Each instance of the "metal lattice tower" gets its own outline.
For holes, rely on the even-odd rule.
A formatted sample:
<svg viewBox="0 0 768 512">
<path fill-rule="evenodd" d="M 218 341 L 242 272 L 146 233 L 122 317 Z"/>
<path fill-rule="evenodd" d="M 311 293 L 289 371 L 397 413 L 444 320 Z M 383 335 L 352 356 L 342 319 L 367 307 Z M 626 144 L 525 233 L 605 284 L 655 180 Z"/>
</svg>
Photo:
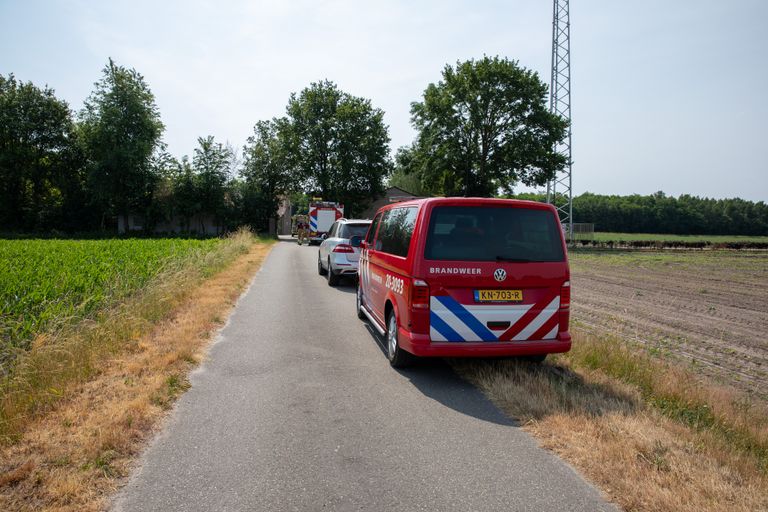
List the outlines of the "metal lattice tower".
<svg viewBox="0 0 768 512">
<path fill-rule="evenodd" d="M 568 121 L 567 135 L 563 142 L 555 146 L 555 151 L 565 156 L 567 160 L 565 169 L 557 173 L 553 180 L 547 184 L 547 202 L 552 203 L 557 209 L 568 239 L 570 240 L 573 232 L 572 203 L 572 159 L 571 114 L 570 50 L 569 0 L 554 0 L 552 43 L 552 62 L 550 96 L 550 111 L 561 116 Z"/>
</svg>

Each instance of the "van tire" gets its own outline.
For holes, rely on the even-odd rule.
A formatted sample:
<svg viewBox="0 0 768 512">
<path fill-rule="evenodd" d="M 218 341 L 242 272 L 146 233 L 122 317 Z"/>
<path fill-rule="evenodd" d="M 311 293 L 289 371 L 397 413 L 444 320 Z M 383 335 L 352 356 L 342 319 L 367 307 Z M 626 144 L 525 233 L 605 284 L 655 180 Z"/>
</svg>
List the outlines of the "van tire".
<svg viewBox="0 0 768 512">
<path fill-rule="evenodd" d="M 322 265 L 319 251 L 318 250 L 317 270 L 319 275 L 323 276 L 326 275 L 327 270 L 326 272 Z"/>
<path fill-rule="evenodd" d="M 393 368 L 403 368 L 412 365 L 414 361 L 414 356 L 401 348 L 397 339 L 397 319 L 394 310 L 390 312 L 387 321 L 386 341 L 387 349 L 387 354 L 390 364 Z"/>
<path fill-rule="evenodd" d="M 367 318 L 363 310 L 362 291 L 360 283 L 358 281 L 356 291 L 356 309 L 357 315 L 359 319 L 364 320 Z"/>
<path fill-rule="evenodd" d="M 330 259 L 328 261 L 327 276 L 328 286 L 334 287 L 338 285 L 341 279 L 339 275 L 334 273 L 331 266 Z"/>
</svg>

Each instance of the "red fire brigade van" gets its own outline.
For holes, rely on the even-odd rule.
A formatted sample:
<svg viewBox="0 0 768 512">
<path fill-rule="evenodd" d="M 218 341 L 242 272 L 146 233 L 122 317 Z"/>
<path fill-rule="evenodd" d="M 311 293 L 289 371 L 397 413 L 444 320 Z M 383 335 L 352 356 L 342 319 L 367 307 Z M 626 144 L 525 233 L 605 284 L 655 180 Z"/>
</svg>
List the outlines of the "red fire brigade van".
<svg viewBox="0 0 768 512">
<path fill-rule="evenodd" d="M 524 356 L 541 361 L 547 354 L 568 351 L 572 345 L 569 332 L 570 276 L 565 242 L 555 208 L 550 205 L 528 201 L 476 198 L 430 198 L 387 205 L 378 211 L 364 240 L 353 239 L 352 243 L 361 246 L 356 306 L 359 318 L 368 320 L 386 339 L 389 360 L 394 367 L 406 366 L 416 356 Z"/>
</svg>

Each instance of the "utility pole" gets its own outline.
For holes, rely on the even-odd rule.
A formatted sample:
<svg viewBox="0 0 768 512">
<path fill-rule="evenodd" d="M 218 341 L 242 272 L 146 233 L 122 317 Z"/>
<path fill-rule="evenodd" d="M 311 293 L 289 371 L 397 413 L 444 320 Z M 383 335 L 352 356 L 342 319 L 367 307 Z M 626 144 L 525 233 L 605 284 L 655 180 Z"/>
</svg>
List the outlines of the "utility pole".
<svg viewBox="0 0 768 512">
<path fill-rule="evenodd" d="M 547 185 L 547 202 L 553 204 L 557 209 L 562 224 L 566 232 L 566 238 L 571 241 L 573 234 L 572 199 L 572 150 L 571 107 L 570 54 L 570 37 L 569 0 L 554 0 L 553 19 L 551 84 L 550 91 L 550 111 L 562 117 L 568 121 L 567 135 L 563 142 L 555 145 L 554 150 L 567 158 L 566 168 L 557 173 L 553 179 Z"/>
</svg>

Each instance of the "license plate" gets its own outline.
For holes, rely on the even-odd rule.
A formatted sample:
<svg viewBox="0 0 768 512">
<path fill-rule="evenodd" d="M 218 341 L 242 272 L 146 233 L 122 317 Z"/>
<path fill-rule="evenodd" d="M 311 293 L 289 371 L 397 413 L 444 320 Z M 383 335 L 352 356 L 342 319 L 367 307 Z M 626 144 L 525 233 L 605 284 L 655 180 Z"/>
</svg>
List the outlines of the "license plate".
<svg viewBox="0 0 768 512">
<path fill-rule="evenodd" d="M 502 290 L 497 289 L 493 290 L 474 290 L 474 298 L 476 302 L 519 302 L 523 300 L 523 295 L 522 290 L 516 290 L 504 289 Z"/>
</svg>

